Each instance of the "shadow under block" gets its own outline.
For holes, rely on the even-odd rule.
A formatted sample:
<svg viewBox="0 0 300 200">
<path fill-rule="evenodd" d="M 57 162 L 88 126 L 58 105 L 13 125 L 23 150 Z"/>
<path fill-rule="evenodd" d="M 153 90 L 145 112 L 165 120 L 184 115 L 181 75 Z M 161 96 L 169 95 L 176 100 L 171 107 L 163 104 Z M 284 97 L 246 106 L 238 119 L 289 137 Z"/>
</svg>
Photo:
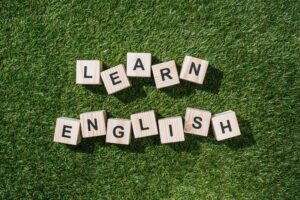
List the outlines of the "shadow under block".
<svg viewBox="0 0 300 200">
<path fill-rule="evenodd" d="M 80 116 L 81 127 L 82 135 L 83 138 L 93 137 L 106 135 L 106 113 L 103 109 L 102 111 L 99 111 L 82 113 Z"/>
<path fill-rule="evenodd" d="M 215 138 L 216 136 L 217 141 L 219 141 L 234 137 L 241 135 L 240 130 L 235 112 L 230 110 L 231 111 L 224 112 L 217 114 L 212 117 L 212 122 Z"/>
<path fill-rule="evenodd" d="M 100 85 L 102 84 L 100 76 L 100 72 L 102 71 L 102 62 L 98 60 L 77 60 L 76 65 L 76 82 L 77 84 L 90 85 Z"/>
<path fill-rule="evenodd" d="M 127 72 L 127 76 L 132 77 L 151 77 L 151 53 L 127 53 L 127 67 L 126 65 Z"/>
<path fill-rule="evenodd" d="M 185 140 L 183 127 L 182 118 L 180 117 L 169 117 L 171 118 L 166 118 L 158 120 L 160 136 L 160 139 L 162 144 L 169 143 L 181 142 Z"/>
<path fill-rule="evenodd" d="M 131 121 L 127 119 L 125 119 L 109 118 L 107 124 L 107 129 L 106 142 L 109 143 L 120 144 L 129 145 L 131 137 Z"/>
<path fill-rule="evenodd" d="M 149 136 L 158 135 L 158 130 L 156 118 L 155 113 L 154 111 L 146 111 L 148 112 L 144 112 L 138 113 L 131 115 L 131 121 L 133 129 L 134 137 L 136 138 L 140 138 Z"/>
<path fill-rule="evenodd" d="M 75 145 L 79 144 L 81 141 L 80 122 L 80 120 L 69 118 L 63 117 L 59 117 L 61 118 L 57 118 L 56 123 L 54 138 L 54 142 L 62 143 L 66 144 Z"/>
<path fill-rule="evenodd" d="M 173 60 L 171 61 L 170 61 L 158 64 L 152 66 L 152 70 L 156 86 L 158 89 L 174 85 L 179 84 L 180 82 L 177 70 L 175 61 Z"/>
<path fill-rule="evenodd" d="M 114 67 L 106 70 L 101 73 L 101 77 L 105 86 L 106 90 L 107 90 L 108 94 L 112 94 L 129 87 L 131 86 L 131 84 L 125 72 L 125 70 L 124 65 L 120 64 L 120 65 Z"/>
<path fill-rule="evenodd" d="M 191 108 L 187 108 L 186 111 L 185 115 L 184 132 L 187 133 L 202 136 L 207 136 L 208 134 L 211 118 L 211 112 L 208 111 Z"/>
<path fill-rule="evenodd" d="M 180 79 L 181 79 L 199 84 L 203 84 L 205 76 L 208 66 L 208 61 L 193 57 L 189 56 L 185 56 L 182 66 L 180 75 Z"/>
</svg>

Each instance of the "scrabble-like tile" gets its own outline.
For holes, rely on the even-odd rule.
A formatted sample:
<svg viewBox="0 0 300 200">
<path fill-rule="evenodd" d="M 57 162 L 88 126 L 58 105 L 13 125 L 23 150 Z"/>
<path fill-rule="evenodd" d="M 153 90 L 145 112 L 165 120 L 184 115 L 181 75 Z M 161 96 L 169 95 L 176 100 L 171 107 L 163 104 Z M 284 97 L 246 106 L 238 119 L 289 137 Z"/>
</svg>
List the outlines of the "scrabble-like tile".
<svg viewBox="0 0 300 200">
<path fill-rule="evenodd" d="M 151 53 L 127 53 L 127 76 L 132 77 L 151 77 Z"/>
<path fill-rule="evenodd" d="M 54 142 L 62 143 L 67 144 L 76 145 L 80 143 L 81 141 L 80 121 L 80 120 L 69 118 L 63 117 L 59 117 L 61 118 L 57 118 L 54 137 Z"/>
<path fill-rule="evenodd" d="M 98 60 L 77 60 L 76 65 L 76 82 L 77 84 L 94 85 L 101 85 L 100 73 L 102 70 L 102 62 Z"/>
<path fill-rule="evenodd" d="M 208 61 L 193 57 L 189 56 L 185 56 L 182 67 L 181 71 L 180 76 L 181 79 L 185 80 L 199 84 L 203 84 L 203 83 L 208 66 Z"/>
<path fill-rule="evenodd" d="M 131 121 L 127 119 L 115 119 L 109 118 L 107 124 L 107 129 L 106 142 L 109 143 L 120 144 L 129 145 L 131 137 Z"/>
<path fill-rule="evenodd" d="M 137 113 L 132 115 L 131 116 L 131 121 L 135 138 L 147 137 L 148 136 L 158 135 L 158 130 L 156 118 L 155 113 L 154 111 L 148 111 L 146 112 Z"/>
<path fill-rule="evenodd" d="M 215 136 L 218 141 L 219 141 L 234 137 L 241 135 L 240 130 L 235 112 L 230 110 L 231 111 L 224 112 L 217 114 L 212 117 L 212 123 Z"/>
<path fill-rule="evenodd" d="M 81 127 L 82 135 L 83 138 L 93 137 L 106 135 L 106 113 L 103 109 L 102 111 L 99 111 L 82 113 L 80 116 Z"/>
<path fill-rule="evenodd" d="M 106 90 L 107 90 L 108 94 L 112 94 L 129 87 L 131 86 L 131 84 L 125 72 L 125 70 L 124 65 L 121 64 L 117 66 L 106 70 L 101 73 L 101 77 L 105 86 Z"/>
<path fill-rule="evenodd" d="M 182 118 L 183 117 L 169 117 L 171 118 L 166 118 L 158 120 L 160 137 L 162 145 L 163 144 L 168 143 L 181 142 L 185 140 L 183 127 Z"/>
<path fill-rule="evenodd" d="M 195 135 L 206 136 L 208 135 L 209 127 L 211 119 L 211 112 L 208 111 L 191 108 L 187 108 L 186 111 L 185 117 L 184 132 L 187 133 L 193 134 Z"/>
<path fill-rule="evenodd" d="M 175 61 L 173 60 L 171 61 L 170 61 L 158 64 L 152 66 L 152 71 L 153 73 L 156 86 L 158 89 L 170 86 L 175 85 L 180 83 L 178 74 Z"/>
</svg>

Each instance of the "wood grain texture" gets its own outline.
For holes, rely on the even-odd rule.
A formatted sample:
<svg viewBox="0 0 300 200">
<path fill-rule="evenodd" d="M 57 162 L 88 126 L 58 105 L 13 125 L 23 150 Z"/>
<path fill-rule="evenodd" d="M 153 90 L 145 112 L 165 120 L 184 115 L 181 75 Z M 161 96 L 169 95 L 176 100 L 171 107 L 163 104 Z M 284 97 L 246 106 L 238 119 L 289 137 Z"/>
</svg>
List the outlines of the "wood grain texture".
<svg viewBox="0 0 300 200">
<path fill-rule="evenodd" d="M 170 61 L 154 65 L 152 65 L 152 70 L 156 86 L 158 89 L 168 87 L 174 85 L 181 83 L 180 82 L 176 66 L 176 64 L 174 60 Z M 170 76 L 164 75 L 162 74 L 167 74 Z"/>
<path fill-rule="evenodd" d="M 106 90 L 107 90 L 108 94 L 112 94 L 129 87 L 131 86 L 131 84 L 125 72 L 125 69 L 123 64 L 121 64 L 117 66 L 106 70 L 101 73 L 101 77 L 105 86 Z"/>
<path fill-rule="evenodd" d="M 151 53 L 134 53 L 131 52 L 127 53 L 127 64 L 126 68 L 127 72 L 127 76 L 132 77 L 151 77 Z"/>
<path fill-rule="evenodd" d="M 131 134 L 131 121 L 127 119 L 109 118 L 107 124 L 107 129 L 106 142 L 108 143 L 121 144 L 128 145 L 130 144 Z"/>
<path fill-rule="evenodd" d="M 98 60 L 77 60 L 76 65 L 76 82 L 77 84 L 90 85 L 101 85 L 102 83 L 100 76 L 100 72 L 102 71 L 102 62 Z"/>
<path fill-rule="evenodd" d="M 169 143 L 181 142 L 185 140 L 183 128 L 182 117 L 169 117 L 171 118 L 166 118 L 158 120 L 160 137 L 161 141 L 162 144 Z"/>
<path fill-rule="evenodd" d="M 56 124 L 54 136 L 54 142 L 62 143 L 67 144 L 76 145 L 80 143 L 81 141 L 80 121 L 81 120 L 71 118 L 61 117 L 56 119 Z"/>
<path fill-rule="evenodd" d="M 100 136 L 106 135 L 106 111 L 102 110 L 101 111 L 87 112 L 80 115 L 81 128 L 82 132 L 82 137 L 84 138 Z"/>
<path fill-rule="evenodd" d="M 237 119 L 235 112 L 230 110 L 231 111 L 224 112 L 217 114 L 212 117 L 212 124 L 214 132 L 215 138 L 216 136 L 217 141 L 219 141 L 234 137 L 241 135 L 241 134 Z"/>
<path fill-rule="evenodd" d="M 131 115 L 131 121 L 133 129 L 134 137 L 137 138 L 147 137 L 149 136 L 158 135 L 158 130 L 156 118 L 154 110 L 150 111 L 138 113 Z"/>
<path fill-rule="evenodd" d="M 180 79 L 181 79 L 199 84 L 203 84 L 206 73 L 208 66 L 208 61 L 193 57 L 189 56 L 185 56 L 182 66 L 180 75 Z"/>
<path fill-rule="evenodd" d="M 211 112 L 208 111 L 191 108 L 187 108 L 186 110 L 184 128 L 184 132 L 187 133 L 188 133 L 201 136 L 207 136 L 208 134 L 211 118 Z"/>
</svg>

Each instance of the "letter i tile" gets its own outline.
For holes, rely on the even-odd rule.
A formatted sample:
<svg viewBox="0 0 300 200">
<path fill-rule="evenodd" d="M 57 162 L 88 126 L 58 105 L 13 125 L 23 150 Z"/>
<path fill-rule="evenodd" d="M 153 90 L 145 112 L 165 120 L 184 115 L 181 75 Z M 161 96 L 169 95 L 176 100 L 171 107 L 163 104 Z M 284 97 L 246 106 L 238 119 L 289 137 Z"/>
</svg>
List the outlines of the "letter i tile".
<svg viewBox="0 0 300 200">
<path fill-rule="evenodd" d="M 183 128 L 182 117 L 169 117 L 171 118 L 166 118 L 158 120 L 159 128 L 161 143 L 163 144 L 168 143 L 181 142 L 185 140 Z"/>
</svg>

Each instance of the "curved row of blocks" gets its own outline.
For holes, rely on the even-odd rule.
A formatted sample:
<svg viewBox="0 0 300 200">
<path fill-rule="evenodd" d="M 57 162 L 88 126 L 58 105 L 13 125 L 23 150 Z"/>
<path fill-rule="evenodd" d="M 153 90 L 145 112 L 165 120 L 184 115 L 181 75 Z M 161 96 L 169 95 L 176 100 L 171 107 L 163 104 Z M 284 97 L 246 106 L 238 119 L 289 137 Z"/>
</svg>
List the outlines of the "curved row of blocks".
<svg viewBox="0 0 300 200">
<path fill-rule="evenodd" d="M 80 115 L 80 120 L 76 119 L 62 117 L 57 119 L 54 137 L 54 142 L 76 145 L 80 143 L 82 137 L 86 138 L 102 136 L 106 136 L 106 143 L 122 144 L 126 145 L 130 144 L 132 129 L 135 138 L 139 138 L 157 135 L 160 135 L 161 144 L 170 143 L 181 142 L 185 140 L 185 136 L 184 133 L 187 133 L 207 137 L 210 125 L 212 126 L 216 139 L 219 141 L 234 137 L 240 135 L 240 130 L 235 112 L 229 111 L 217 114 L 212 117 L 211 112 L 187 107 L 184 124 L 181 116 L 160 119 L 157 121 L 154 110 L 146 112 L 138 113 L 131 115 L 130 120 L 126 119 L 110 118 L 106 121 L 106 113 L 104 110 L 84 113 Z"/>
<path fill-rule="evenodd" d="M 103 65 L 101 61 L 97 60 L 77 60 L 76 67 L 76 84 L 93 85 L 100 85 L 103 83 L 109 95 L 132 86 L 128 77 L 151 77 L 151 71 L 152 71 L 157 89 L 168 87 L 174 85 L 179 84 L 181 79 L 200 84 L 202 84 L 204 80 L 208 65 L 208 61 L 189 56 L 185 56 L 179 77 L 177 70 L 175 60 L 152 65 L 152 58 L 151 53 L 127 53 L 127 60 L 126 71 L 123 64 L 121 64 L 103 71 Z"/>
</svg>

